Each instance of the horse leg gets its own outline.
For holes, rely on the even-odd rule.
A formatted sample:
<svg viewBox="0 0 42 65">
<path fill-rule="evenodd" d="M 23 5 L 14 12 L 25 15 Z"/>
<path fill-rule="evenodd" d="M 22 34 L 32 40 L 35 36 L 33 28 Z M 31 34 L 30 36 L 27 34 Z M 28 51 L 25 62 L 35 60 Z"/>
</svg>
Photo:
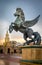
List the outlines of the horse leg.
<svg viewBox="0 0 42 65">
<path fill-rule="evenodd" d="M 13 30 L 13 28 L 10 24 L 9 29 L 10 34 Z"/>
<path fill-rule="evenodd" d="M 39 33 L 37 32 L 35 32 L 33 33 L 34 37 L 34 44 L 36 45 L 40 45 L 41 41 L 41 37 Z"/>
<path fill-rule="evenodd" d="M 31 38 L 30 36 L 31 40 L 27 40 L 28 37 L 27 34 L 24 34 L 24 38 L 26 41 L 25 45 L 26 44 L 28 45 L 32 42 L 33 42 L 32 36 Z"/>
</svg>

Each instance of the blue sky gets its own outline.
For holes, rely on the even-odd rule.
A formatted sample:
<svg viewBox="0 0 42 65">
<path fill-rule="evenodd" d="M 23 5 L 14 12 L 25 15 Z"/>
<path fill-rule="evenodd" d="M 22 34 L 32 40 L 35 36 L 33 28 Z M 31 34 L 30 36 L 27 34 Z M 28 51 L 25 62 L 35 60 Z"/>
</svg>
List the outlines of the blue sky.
<svg viewBox="0 0 42 65">
<path fill-rule="evenodd" d="M 5 36 L 6 31 L 8 30 L 9 26 L 11 23 L 12 22 L 14 22 L 16 18 L 15 18 L 13 14 L 14 14 L 17 7 L 18 7 L 22 8 L 25 14 L 25 19 L 27 20 L 31 20 L 38 16 L 40 13 L 40 19 L 36 25 L 32 27 L 34 31 L 38 31 L 41 35 L 42 37 L 42 28 L 41 30 L 42 26 L 42 0 L 0 0 L 0 38 L 4 38 Z M 10 36 L 12 39 L 20 37 L 18 38 L 22 38 L 22 34 L 20 32 L 16 33 L 14 30 L 10 35 Z M 20 35 L 19 36 L 19 34 L 20 34 Z"/>
</svg>

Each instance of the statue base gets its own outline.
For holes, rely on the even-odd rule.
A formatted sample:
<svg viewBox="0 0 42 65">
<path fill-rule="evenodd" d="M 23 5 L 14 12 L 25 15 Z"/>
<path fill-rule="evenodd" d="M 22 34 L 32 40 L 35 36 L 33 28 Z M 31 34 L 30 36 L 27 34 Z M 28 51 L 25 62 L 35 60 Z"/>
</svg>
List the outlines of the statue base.
<svg viewBox="0 0 42 65">
<path fill-rule="evenodd" d="M 20 65 L 42 65 L 42 46 L 40 45 L 31 45 L 33 46 L 29 45 L 28 46 L 24 46 L 20 47 L 22 48 L 22 60 L 20 60 Z"/>
</svg>

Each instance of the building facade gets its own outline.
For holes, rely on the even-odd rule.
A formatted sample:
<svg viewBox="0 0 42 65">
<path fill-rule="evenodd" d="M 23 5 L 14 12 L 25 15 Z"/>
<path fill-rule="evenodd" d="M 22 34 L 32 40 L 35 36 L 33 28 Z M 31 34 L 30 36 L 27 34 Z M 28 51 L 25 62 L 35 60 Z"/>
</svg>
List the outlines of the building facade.
<svg viewBox="0 0 42 65">
<path fill-rule="evenodd" d="M 0 53 L 9 54 L 14 54 L 16 51 L 16 43 L 18 42 L 14 41 L 10 41 L 9 35 L 7 30 L 5 37 L 5 43 L 4 41 L 3 45 L 0 46 Z"/>
</svg>

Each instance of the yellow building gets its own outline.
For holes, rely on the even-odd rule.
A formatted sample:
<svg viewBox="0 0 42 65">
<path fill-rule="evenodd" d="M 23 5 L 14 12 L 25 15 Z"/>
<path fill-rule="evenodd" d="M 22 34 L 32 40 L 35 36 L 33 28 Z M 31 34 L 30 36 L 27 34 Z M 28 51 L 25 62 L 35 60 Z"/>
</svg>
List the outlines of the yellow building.
<svg viewBox="0 0 42 65">
<path fill-rule="evenodd" d="M 20 51 L 20 49 L 15 45 L 19 44 L 15 41 L 10 41 L 9 34 L 7 30 L 5 37 L 5 41 L 1 47 L 0 45 L 0 53 L 3 52 L 5 54 L 10 54 L 19 53 Z"/>
<path fill-rule="evenodd" d="M 14 48 L 16 45 L 16 41 L 10 41 L 9 34 L 7 30 L 5 37 L 5 41 L 3 45 L 4 47 L 4 53 L 7 54 L 8 53 L 9 54 L 14 53 Z"/>
</svg>

